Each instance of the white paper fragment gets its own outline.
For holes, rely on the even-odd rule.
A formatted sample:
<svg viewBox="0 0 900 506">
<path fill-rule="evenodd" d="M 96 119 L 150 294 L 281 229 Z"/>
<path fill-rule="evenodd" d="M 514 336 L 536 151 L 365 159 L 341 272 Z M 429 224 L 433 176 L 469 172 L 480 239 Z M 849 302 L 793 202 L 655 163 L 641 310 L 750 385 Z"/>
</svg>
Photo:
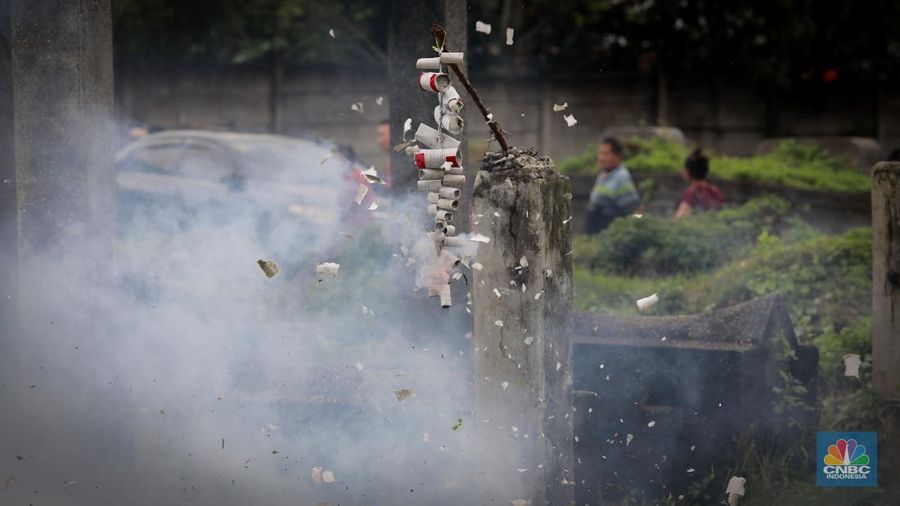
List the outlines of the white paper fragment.
<svg viewBox="0 0 900 506">
<path fill-rule="evenodd" d="M 524 256 L 522 256 L 519 261 L 519 265 L 524 268 L 527 267 L 528 267 L 529 264 L 527 258 Z"/>
<path fill-rule="evenodd" d="M 471 241 L 483 243 L 485 243 L 485 244 L 490 242 L 490 238 L 479 233 L 480 234 L 476 234 L 469 239 Z"/>
<path fill-rule="evenodd" d="M 404 122 L 403 127 L 403 134 L 402 136 L 403 140 L 406 140 L 406 136 L 408 132 L 412 130 L 412 120 L 411 118 L 407 118 Z"/>
<path fill-rule="evenodd" d="M 626 446 L 629 446 L 632 441 L 634 437 L 633 434 L 628 433 L 626 436 Z"/>
<path fill-rule="evenodd" d="M 558 361 L 556 364 L 556 370 L 559 371 L 561 367 L 561 362 Z"/>
<path fill-rule="evenodd" d="M 504 322 L 501 320 L 497 320 L 494 322 L 496 326 L 501 327 L 505 326 L 504 325 Z"/>
<path fill-rule="evenodd" d="M 508 27 L 506 30 L 506 45 L 513 45 L 514 32 L 513 28 Z"/>
<path fill-rule="evenodd" d="M 328 34 L 333 38 L 335 38 L 335 34 L 334 29 L 329 29 Z"/>
<path fill-rule="evenodd" d="M 507 381 L 503 381 L 501 384 L 502 389 L 505 390 L 509 387 L 509 382 Z"/>
<path fill-rule="evenodd" d="M 646 425 L 651 428 L 655 426 L 656 422 L 655 421 L 651 421 Z"/>
<path fill-rule="evenodd" d="M 330 470 L 326 470 L 322 472 L 322 481 L 325 483 L 333 483 L 335 482 L 335 478 L 334 473 Z"/>
<path fill-rule="evenodd" d="M 543 293 L 543 290 L 534 295 L 534 300 L 539 300 Z"/>
<path fill-rule="evenodd" d="M 362 171 L 360 173 L 366 180 L 369 184 L 387 184 L 378 174 L 374 166 L 370 166 L 370 168 Z"/>
<path fill-rule="evenodd" d="M 376 98 L 376 105 L 380 106 L 383 105 L 384 98 L 382 97 L 384 96 L 380 96 Z"/>
<path fill-rule="evenodd" d="M 746 480 L 744 477 L 734 476 L 730 478 L 727 487 L 726 494 L 729 495 L 729 501 L 732 495 L 739 496 L 745 496 L 745 486 Z"/>
<path fill-rule="evenodd" d="M 363 103 L 362 102 L 358 102 L 351 105 L 351 110 L 358 113 L 362 114 L 365 112 L 365 108 Z"/>
<path fill-rule="evenodd" d="M 688 473 L 692 473 L 696 471 L 695 470 L 694 468 L 687 468 L 686 472 Z"/>
<path fill-rule="evenodd" d="M 575 119 L 574 115 L 571 114 L 563 117 L 568 127 L 571 127 L 578 123 L 577 119 Z"/>
<path fill-rule="evenodd" d="M 462 279 L 463 275 L 459 272 L 455 272 L 451 277 L 453 280 L 457 281 L 461 279 Z"/>
<path fill-rule="evenodd" d="M 530 336 L 524 339 L 524 343 L 526 346 L 530 346 L 534 341 L 534 338 Z"/>
<path fill-rule="evenodd" d="M 316 466 L 312 468 L 310 476 L 312 481 L 317 484 L 322 484 L 322 476 L 324 468 L 321 466 Z"/>
<path fill-rule="evenodd" d="M 638 310 L 642 311 L 650 307 L 654 304 L 659 301 L 659 296 L 655 293 L 647 297 L 643 298 L 637 300 L 636 303 Z"/>
<path fill-rule="evenodd" d="M 495 288 L 494 287 L 493 292 L 497 297 L 498 299 L 501 298 L 501 294 L 497 288 Z"/>
<path fill-rule="evenodd" d="M 526 472 L 529 469 L 525 468 L 519 468 L 518 467 L 517 472 L 522 473 Z"/>
<path fill-rule="evenodd" d="M 378 209 L 379 205 L 375 202 L 373 202 L 368 208 L 369 211 L 374 211 Z"/>
<path fill-rule="evenodd" d="M 555 112 L 559 112 L 565 110 L 568 106 L 567 102 L 565 102 L 561 105 L 558 105 L 554 103 L 553 107 L 553 111 Z"/>
<path fill-rule="evenodd" d="M 354 201 L 356 205 L 360 205 L 362 201 L 365 197 L 368 191 L 368 186 L 361 184 L 359 184 L 357 190 L 356 195 Z"/>
<path fill-rule="evenodd" d="M 334 263 L 326 262 L 327 263 L 318 264 L 316 267 L 316 273 L 320 275 L 329 275 L 333 277 L 337 276 L 340 266 L 338 263 Z"/>
<path fill-rule="evenodd" d="M 843 360 L 845 367 L 845 376 L 848 377 L 860 378 L 859 374 L 859 370 L 861 363 L 861 359 L 859 354 L 843 354 Z"/>
<path fill-rule="evenodd" d="M 523 283 L 521 287 L 522 294 L 523 292 L 524 294 L 527 290 L 527 286 Z"/>
<path fill-rule="evenodd" d="M 571 215 L 570 217 L 562 222 L 564 225 L 571 221 L 573 219 Z"/>
<path fill-rule="evenodd" d="M 426 433 L 423 433 L 422 441 L 426 443 L 427 443 L 430 441 L 430 437 L 429 433 L 425 432 Z"/>
<path fill-rule="evenodd" d="M 472 270 L 476 271 L 480 271 L 483 269 L 483 265 L 480 263 L 476 262 L 471 265 Z"/>
<path fill-rule="evenodd" d="M 488 35 L 491 33 L 492 28 L 490 24 L 485 23 L 481 21 L 476 21 L 476 26 L 475 30 L 478 32 Z"/>
</svg>

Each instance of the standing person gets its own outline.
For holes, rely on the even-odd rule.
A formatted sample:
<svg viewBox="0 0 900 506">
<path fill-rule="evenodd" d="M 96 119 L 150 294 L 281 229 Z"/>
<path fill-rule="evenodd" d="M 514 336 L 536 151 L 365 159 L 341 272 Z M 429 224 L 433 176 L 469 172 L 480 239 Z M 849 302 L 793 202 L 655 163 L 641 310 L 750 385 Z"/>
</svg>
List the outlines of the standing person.
<svg viewBox="0 0 900 506">
<path fill-rule="evenodd" d="M 598 148 L 597 161 L 602 170 L 597 177 L 591 193 L 586 222 L 586 232 L 592 235 L 605 229 L 616 218 L 628 215 L 637 209 L 640 203 L 640 199 L 630 173 L 622 162 L 624 153 L 622 145 L 616 138 L 610 137 L 603 140 Z"/>
<path fill-rule="evenodd" d="M 698 147 L 685 161 L 683 176 L 690 184 L 682 195 L 673 219 L 680 219 L 698 211 L 715 211 L 721 209 L 725 201 L 724 195 L 720 189 L 706 180 L 709 170 L 709 160 Z"/>
<path fill-rule="evenodd" d="M 379 148 L 388 156 L 382 177 L 384 179 L 386 188 L 390 188 L 392 184 L 390 155 L 391 149 L 390 126 L 389 120 L 382 120 L 377 127 L 377 141 Z"/>
</svg>

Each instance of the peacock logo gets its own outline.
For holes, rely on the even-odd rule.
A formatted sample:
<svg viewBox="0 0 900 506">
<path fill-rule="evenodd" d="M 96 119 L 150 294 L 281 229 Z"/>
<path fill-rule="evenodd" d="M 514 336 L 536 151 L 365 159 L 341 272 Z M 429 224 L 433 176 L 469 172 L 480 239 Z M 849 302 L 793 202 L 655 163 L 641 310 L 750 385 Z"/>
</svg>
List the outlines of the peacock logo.
<svg viewBox="0 0 900 506">
<path fill-rule="evenodd" d="M 828 447 L 828 452 L 824 457 L 824 462 L 825 466 L 867 466 L 870 462 L 870 458 L 864 445 L 860 444 L 854 439 L 840 439 Z"/>
</svg>

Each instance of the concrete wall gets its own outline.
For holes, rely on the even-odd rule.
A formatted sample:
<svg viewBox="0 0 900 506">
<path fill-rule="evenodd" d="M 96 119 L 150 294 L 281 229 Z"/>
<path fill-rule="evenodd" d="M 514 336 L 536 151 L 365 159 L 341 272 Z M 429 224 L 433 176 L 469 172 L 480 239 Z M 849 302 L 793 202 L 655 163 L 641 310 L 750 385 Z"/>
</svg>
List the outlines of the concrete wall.
<svg viewBox="0 0 900 506">
<path fill-rule="evenodd" d="M 758 142 L 767 137 L 815 135 L 851 135 L 878 138 L 886 152 L 900 146 L 900 94 L 894 86 L 868 90 L 837 90 L 813 94 L 799 91 L 790 96 L 766 97 L 747 84 L 714 79 L 702 80 L 682 78 L 668 80 L 668 99 L 663 107 L 666 124 L 681 128 L 689 139 L 721 153 L 752 154 Z M 655 124 L 661 108 L 657 98 L 658 85 L 654 75 L 599 74 L 591 76 L 504 79 L 474 75 L 473 82 L 516 146 L 535 147 L 557 160 L 583 151 L 608 126 Z M 119 116 L 168 127 L 184 126 L 264 132 L 270 124 L 270 71 L 265 66 L 166 68 L 122 64 L 117 75 Z M 366 162 L 381 165 L 388 159 L 375 145 L 375 125 L 388 115 L 386 72 L 382 69 L 341 69 L 316 67 L 288 69 L 280 101 L 284 134 L 313 134 L 351 145 Z M 469 111 L 467 131 L 474 155 L 490 134 L 473 108 Z M 367 111 L 362 115 L 349 110 L 354 102 L 364 102 Z M 569 129 L 562 118 L 573 113 L 579 124 Z M 570 105 L 565 112 L 552 113 L 553 103 Z M 423 111 L 413 122 L 429 121 L 431 111 Z M 414 83 L 409 83 L 409 93 L 418 93 Z M 381 107 L 374 103 L 378 96 L 385 97 Z"/>
</svg>

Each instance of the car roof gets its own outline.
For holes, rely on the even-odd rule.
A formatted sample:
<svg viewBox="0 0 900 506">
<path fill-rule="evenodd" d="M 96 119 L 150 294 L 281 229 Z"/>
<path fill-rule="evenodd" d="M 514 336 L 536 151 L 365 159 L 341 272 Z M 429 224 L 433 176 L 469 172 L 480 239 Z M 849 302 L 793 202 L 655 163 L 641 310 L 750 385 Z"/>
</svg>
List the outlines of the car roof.
<svg viewBox="0 0 900 506">
<path fill-rule="evenodd" d="M 235 154 L 242 152 L 242 145 L 259 141 L 283 143 L 289 145 L 308 147 L 315 147 L 326 150 L 335 150 L 335 144 L 318 138 L 301 138 L 270 134 L 223 132 L 200 130 L 169 130 L 150 134 L 134 141 L 123 147 L 117 152 L 115 158 L 117 162 L 123 160 L 133 152 L 149 146 L 179 142 L 193 142 L 217 145 Z"/>
</svg>

